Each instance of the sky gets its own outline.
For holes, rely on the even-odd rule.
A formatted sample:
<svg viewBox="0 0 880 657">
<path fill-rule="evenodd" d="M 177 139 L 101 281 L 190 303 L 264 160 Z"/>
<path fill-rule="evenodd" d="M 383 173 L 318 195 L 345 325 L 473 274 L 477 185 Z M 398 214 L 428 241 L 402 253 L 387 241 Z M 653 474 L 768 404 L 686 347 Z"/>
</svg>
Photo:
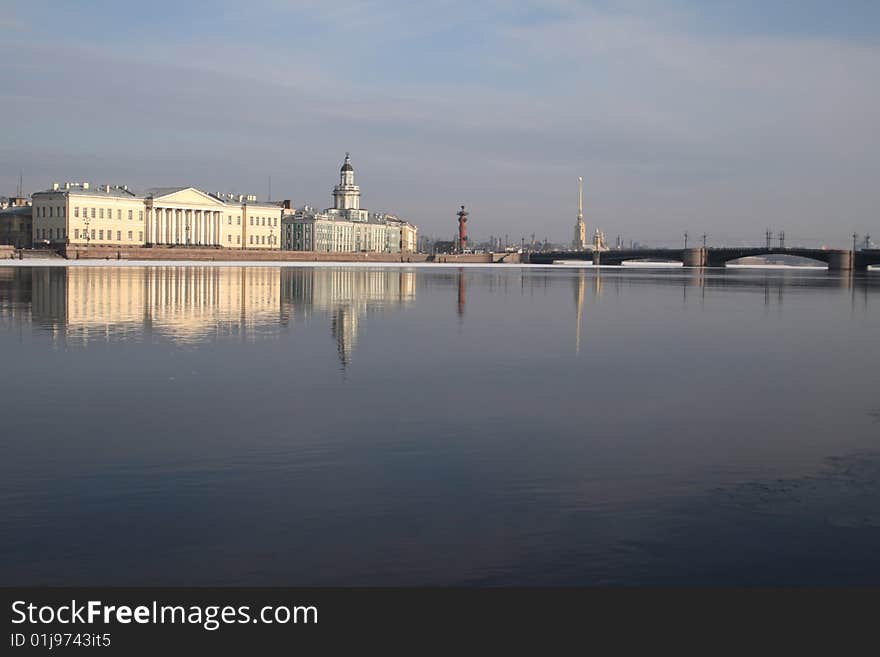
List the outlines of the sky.
<svg viewBox="0 0 880 657">
<path fill-rule="evenodd" d="M 713 244 L 763 243 L 765 229 L 786 232 L 786 244 L 846 246 L 854 233 L 880 235 L 880 3 L 870 0 L 606 0 L 379 2 L 257 0 L 201 2 L 155 0 L 148 2 L 0 0 L 0 194 L 14 194 L 21 173 L 26 194 L 69 180 L 147 187 L 181 185 L 267 197 L 269 176 L 273 198 L 327 208 L 345 151 L 350 151 L 365 208 L 396 213 L 419 225 L 422 234 L 451 239 L 459 204 L 468 206 L 470 235 L 571 241 L 576 216 L 577 176 L 584 176 L 586 228 L 649 244 L 681 244 L 684 232 Z"/>
</svg>

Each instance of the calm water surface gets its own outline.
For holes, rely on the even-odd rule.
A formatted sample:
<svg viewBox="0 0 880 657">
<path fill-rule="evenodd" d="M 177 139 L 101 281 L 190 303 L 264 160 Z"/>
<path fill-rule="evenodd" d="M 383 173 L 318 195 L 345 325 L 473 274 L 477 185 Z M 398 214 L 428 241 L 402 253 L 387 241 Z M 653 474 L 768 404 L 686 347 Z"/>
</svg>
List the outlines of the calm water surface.
<svg viewBox="0 0 880 657">
<path fill-rule="evenodd" d="M 880 273 L 844 277 L 821 270 L 602 270 L 574 268 L 144 267 L 0 267 L 0 581 L 4 584 L 284 585 L 509 584 L 880 584 Z"/>
</svg>

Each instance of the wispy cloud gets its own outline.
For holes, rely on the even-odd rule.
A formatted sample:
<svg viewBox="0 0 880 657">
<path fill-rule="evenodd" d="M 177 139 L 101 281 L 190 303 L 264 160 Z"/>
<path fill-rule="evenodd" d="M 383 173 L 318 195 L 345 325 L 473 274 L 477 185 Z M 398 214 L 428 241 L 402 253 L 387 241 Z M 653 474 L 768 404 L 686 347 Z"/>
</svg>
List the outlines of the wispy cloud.
<svg viewBox="0 0 880 657">
<path fill-rule="evenodd" d="M 42 186 L 55 177 L 127 176 L 134 185 L 185 180 L 210 187 L 244 186 L 261 190 L 268 174 L 297 201 L 326 204 L 341 152 L 353 150 L 367 205 L 400 211 L 434 232 L 448 229 L 459 201 L 473 205 L 473 229 L 481 233 L 531 233 L 537 223 L 549 236 L 566 240 L 572 219 L 572 184 L 579 173 L 587 178 L 590 223 L 639 239 L 671 239 L 687 228 L 743 240 L 771 225 L 827 242 L 872 229 L 880 148 L 873 125 L 880 103 L 874 76 L 880 62 L 880 46 L 870 39 L 850 39 L 816 30 L 793 33 L 750 29 L 752 16 L 733 17 L 736 29 L 715 29 L 701 4 L 652 2 L 414 3 L 392 2 L 268 2 L 218 4 L 212 14 L 192 12 L 172 34 L 163 29 L 164 13 L 187 9 L 161 5 L 133 16 L 65 15 L 65 30 L 54 17 L 59 5 L 19 5 L 15 15 L 40 19 L 45 39 L 8 38 L 0 43 L 1 117 L 9 135 L 10 158 L 0 166 L 0 180 L 10 185 L 22 167 Z M 112 37 L 114 25 L 127 20 L 124 44 Z"/>
</svg>

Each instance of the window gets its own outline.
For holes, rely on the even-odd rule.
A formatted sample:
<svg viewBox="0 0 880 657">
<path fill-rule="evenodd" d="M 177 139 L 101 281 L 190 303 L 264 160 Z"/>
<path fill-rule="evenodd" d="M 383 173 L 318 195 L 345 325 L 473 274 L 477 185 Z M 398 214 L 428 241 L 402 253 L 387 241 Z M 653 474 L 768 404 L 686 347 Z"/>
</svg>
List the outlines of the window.
<svg viewBox="0 0 880 657">
<path fill-rule="evenodd" d="M 101 230 L 99 232 L 99 239 L 103 240 L 104 238 L 104 232 L 105 231 Z"/>
<path fill-rule="evenodd" d="M 253 226 L 254 224 L 254 220 L 252 216 L 249 220 L 250 225 Z"/>
<path fill-rule="evenodd" d="M 249 236 L 249 244 L 253 244 L 253 236 L 251 236 L 253 235 Z"/>
<path fill-rule="evenodd" d="M 99 218 L 102 219 L 104 218 L 104 209 L 102 208 L 100 209 L 99 210 Z M 108 218 L 112 218 L 109 216 L 108 214 Z"/>
<path fill-rule="evenodd" d="M 127 237 L 130 242 L 133 238 L 133 231 L 128 231 L 128 235 Z"/>
<path fill-rule="evenodd" d="M 264 226 L 266 225 L 266 219 L 267 218 L 263 217 L 261 219 L 261 225 Z"/>
<path fill-rule="evenodd" d="M 236 237 L 236 244 L 240 244 L 241 237 L 242 236 L 238 235 Z"/>
<path fill-rule="evenodd" d="M 262 237 L 262 244 L 266 244 L 266 237 L 264 234 Z"/>
<path fill-rule="evenodd" d="M 228 225 L 232 225 L 232 216 L 230 215 L 228 215 Z"/>
<path fill-rule="evenodd" d="M 95 229 L 92 229 L 91 232 L 91 239 L 95 239 L 96 233 Z"/>
<path fill-rule="evenodd" d="M 227 240 L 230 244 L 231 242 L 231 234 L 227 234 Z M 230 218 L 231 220 L 231 217 Z"/>
<path fill-rule="evenodd" d="M 143 242 L 143 232 L 141 231 L 140 230 L 138 234 L 139 236 L 139 241 Z"/>
<path fill-rule="evenodd" d="M 65 209 L 63 206 L 58 208 L 59 212 L 59 217 L 64 218 L 65 214 Z"/>
<path fill-rule="evenodd" d="M 79 207 L 77 206 L 78 207 L 74 207 L 74 217 L 79 217 Z"/>
<path fill-rule="evenodd" d="M 121 231 L 117 231 L 117 238 L 116 236 L 117 241 L 121 241 Z"/>
<path fill-rule="evenodd" d="M 131 220 L 133 219 L 133 212 L 132 210 L 128 210 L 128 219 Z"/>
<path fill-rule="evenodd" d="M 143 221 L 144 216 L 143 210 L 139 210 L 138 216 L 138 220 L 141 221 Z"/>
<path fill-rule="evenodd" d="M 91 210 L 91 217 L 92 219 L 96 218 L 96 208 L 92 207 Z"/>
<path fill-rule="evenodd" d="M 241 217 L 237 215 L 236 220 L 237 225 L 241 225 Z"/>
<path fill-rule="evenodd" d="M 75 239 L 79 239 L 79 229 L 74 229 L 74 237 Z"/>
<path fill-rule="evenodd" d="M 122 211 L 123 210 L 119 209 L 117 211 L 117 219 L 120 220 L 122 219 Z"/>
</svg>

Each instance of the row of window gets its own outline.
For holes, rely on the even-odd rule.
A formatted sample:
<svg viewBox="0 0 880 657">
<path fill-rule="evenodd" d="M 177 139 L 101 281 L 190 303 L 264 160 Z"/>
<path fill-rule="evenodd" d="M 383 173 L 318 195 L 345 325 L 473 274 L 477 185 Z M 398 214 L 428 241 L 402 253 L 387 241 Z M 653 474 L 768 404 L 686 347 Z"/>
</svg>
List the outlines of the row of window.
<svg viewBox="0 0 880 657">
<path fill-rule="evenodd" d="M 278 226 L 278 217 L 250 217 L 250 225 L 265 226 Z M 269 223 L 267 225 L 267 218 Z"/>
<path fill-rule="evenodd" d="M 43 218 L 49 217 L 53 217 L 64 218 L 64 206 L 40 206 L 38 210 L 39 210 L 39 216 Z"/>
<path fill-rule="evenodd" d="M 249 235 L 249 244 L 263 244 L 263 245 L 267 244 L 267 235 L 259 236 Z M 269 239 L 268 244 L 273 245 L 277 243 L 277 239 L 274 235 L 270 235 L 268 239 Z"/>
<path fill-rule="evenodd" d="M 50 240 L 61 240 L 65 238 L 65 230 L 62 228 L 43 228 L 35 230 L 35 236 L 37 239 Z"/>
<path fill-rule="evenodd" d="M 89 211 L 92 219 L 96 218 L 101 219 L 105 218 L 105 208 L 86 207 L 82 207 L 82 217 L 86 219 L 89 215 Z M 106 211 L 106 219 L 112 219 L 113 211 L 109 207 Z M 74 217 L 80 217 L 80 207 L 74 207 Z M 129 209 L 127 212 L 127 217 L 129 220 L 133 220 L 133 210 Z M 143 221 L 144 215 L 143 210 L 138 210 L 138 220 Z M 117 208 L 117 214 L 116 219 L 121 220 L 122 218 L 122 210 Z"/>
<path fill-rule="evenodd" d="M 74 238 L 79 240 L 81 235 L 83 239 L 88 239 L 105 240 L 105 231 L 101 229 L 91 229 L 90 233 L 85 230 L 74 229 Z M 112 230 L 106 230 L 106 240 L 111 241 L 114 239 Z M 117 230 L 115 241 L 122 241 L 122 231 Z M 127 231 L 127 239 L 132 242 L 133 239 L 133 231 Z M 138 231 L 138 241 L 143 242 L 143 231 Z"/>
</svg>

